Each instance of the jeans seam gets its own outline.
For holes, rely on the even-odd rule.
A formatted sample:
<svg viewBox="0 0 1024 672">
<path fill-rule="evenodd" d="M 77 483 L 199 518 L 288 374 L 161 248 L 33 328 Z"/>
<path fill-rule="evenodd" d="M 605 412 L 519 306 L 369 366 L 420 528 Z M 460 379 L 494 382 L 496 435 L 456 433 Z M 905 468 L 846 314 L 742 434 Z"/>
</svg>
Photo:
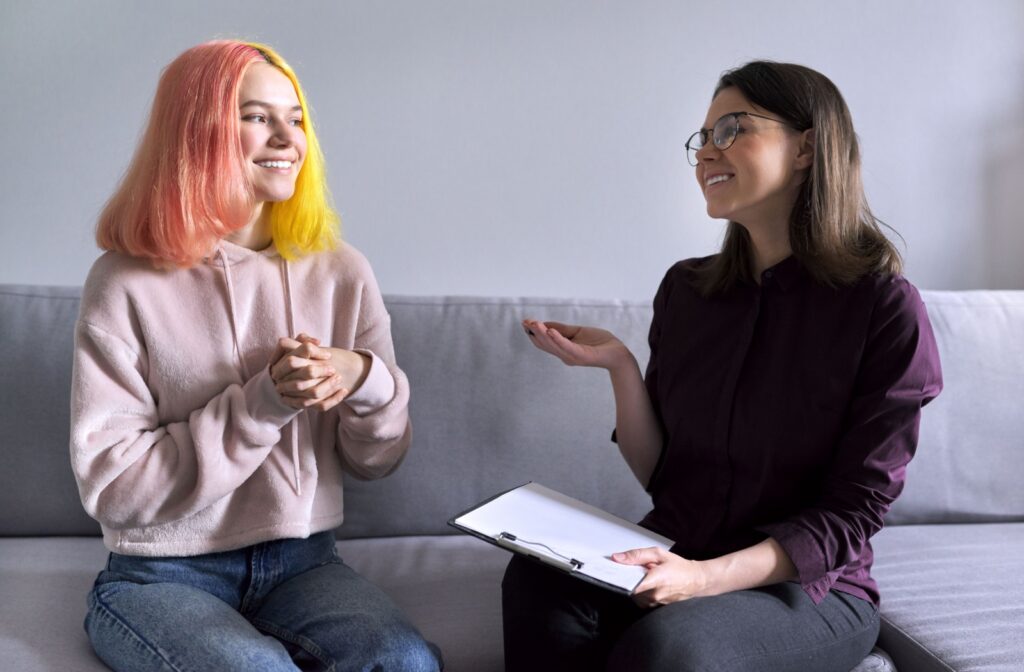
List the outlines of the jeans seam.
<svg viewBox="0 0 1024 672">
<path fill-rule="evenodd" d="M 255 618 L 250 621 L 254 627 L 278 639 L 286 641 L 301 648 L 327 667 L 327 672 L 333 672 L 335 664 L 317 644 L 308 638 L 281 627 L 275 624 L 261 619 Z"/>
<path fill-rule="evenodd" d="M 106 603 L 102 599 L 97 592 L 94 596 L 94 608 L 97 612 L 97 615 L 111 622 L 126 633 L 131 638 L 139 643 L 155 657 L 168 667 L 175 672 L 186 672 L 176 664 L 172 662 L 156 647 L 134 629 L 123 619 Z"/>
</svg>

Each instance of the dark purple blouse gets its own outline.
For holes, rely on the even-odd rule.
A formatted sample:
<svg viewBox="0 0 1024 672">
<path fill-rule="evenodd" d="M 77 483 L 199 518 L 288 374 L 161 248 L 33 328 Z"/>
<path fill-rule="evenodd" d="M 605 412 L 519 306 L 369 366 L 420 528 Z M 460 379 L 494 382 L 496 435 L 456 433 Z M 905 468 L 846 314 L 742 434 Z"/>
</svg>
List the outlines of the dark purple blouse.
<svg viewBox="0 0 1024 672">
<path fill-rule="evenodd" d="M 692 287 L 693 270 L 707 260 L 682 261 L 669 269 L 655 297 L 646 384 L 666 441 L 649 487 L 654 507 L 641 524 L 677 541 L 672 551 L 690 559 L 707 559 L 751 546 L 771 535 L 780 543 L 796 566 L 803 590 L 817 603 L 833 588 L 879 604 L 878 589 L 870 574 L 873 555 L 869 538 L 882 527 L 883 517 L 904 486 L 905 469 L 916 448 L 921 407 L 938 395 L 942 386 L 939 358 L 927 313 L 916 289 L 903 276 L 868 276 L 851 287 L 829 288 L 816 283 L 793 256 L 763 273 L 761 285 L 742 285 L 720 296 L 705 299 Z"/>
</svg>

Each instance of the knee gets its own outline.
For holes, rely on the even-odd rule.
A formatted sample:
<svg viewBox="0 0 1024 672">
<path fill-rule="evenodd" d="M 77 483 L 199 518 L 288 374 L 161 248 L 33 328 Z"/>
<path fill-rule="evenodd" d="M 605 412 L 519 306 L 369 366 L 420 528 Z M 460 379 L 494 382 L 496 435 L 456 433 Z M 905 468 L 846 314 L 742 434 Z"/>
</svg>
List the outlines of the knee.
<svg viewBox="0 0 1024 672">
<path fill-rule="evenodd" d="M 656 618 L 647 617 L 637 622 L 627 629 L 615 644 L 609 657 L 608 672 L 721 672 L 735 668 L 723 665 L 722 656 L 731 650 L 727 645 L 721 647 L 713 634 L 700 632 L 697 628 L 675 627 Z"/>
<path fill-rule="evenodd" d="M 443 668 L 441 652 L 437 646 L 427 641 L 412 626 L 397 628 L 392 628 L 383 639 L 381 646 L 376 653 L 379 667 L 371 668 L 399 672 L 437 672 Z"/>
</svg>

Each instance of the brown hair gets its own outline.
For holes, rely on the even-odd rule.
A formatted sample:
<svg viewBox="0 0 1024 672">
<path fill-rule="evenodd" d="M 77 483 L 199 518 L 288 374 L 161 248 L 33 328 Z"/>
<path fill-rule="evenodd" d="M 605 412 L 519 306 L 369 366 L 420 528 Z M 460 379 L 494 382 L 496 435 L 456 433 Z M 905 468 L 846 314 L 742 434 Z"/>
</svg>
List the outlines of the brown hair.
<svg viewBox="0 0 1024 672">
<path fill-rule="evenodd" d="M 863 191 L 859 148 L 850 113 L 837 87 L 825 76 L 804 66 L 766 61 L 755 61 L 723 74 L 715 89 L 714 95 L 729 87 L 736 87 L 749 102 L 777 115 L 799 131 L 813 129 L 815 144 L 813 161 L 807 178 L 802 185 L 790 216 L 789 231 L 790 244 L 794 255 L 815 280 L 829 286 L 850 285 L 869 273 L 899 273 L 903 265 L 898 250 L 883 234 L 880 226 L 886 226 L 871 213 Z M 749 234 L 740 224 L 729 221 L 720 254 L 699 270 L 696 283 L 705 296 L 723 291 L 740 282 L 752 280 L 752 254 Z"/>
</svg>

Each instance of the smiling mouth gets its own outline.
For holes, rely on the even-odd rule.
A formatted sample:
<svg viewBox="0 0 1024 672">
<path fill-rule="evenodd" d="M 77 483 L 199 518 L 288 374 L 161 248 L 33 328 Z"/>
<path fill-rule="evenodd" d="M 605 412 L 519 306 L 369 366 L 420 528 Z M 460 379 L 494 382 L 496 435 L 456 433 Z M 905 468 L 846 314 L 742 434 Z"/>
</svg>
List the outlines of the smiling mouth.
<svg viewBox="0 0 1024 672">
<path fill-rule="evenodd" d="M 261 161 L 256 163 L 259 167 L 274 169 L 290 169 L 295 163 L 291 161 Z"/>
<path fill-rule="evenodd" d="M 706 188 L 710 188 L 711 186 L 725 182 L 732 179 L 734 175 L 728 174 L 720 174 L 714 176 L 706 181 Z"/>
</svg>

